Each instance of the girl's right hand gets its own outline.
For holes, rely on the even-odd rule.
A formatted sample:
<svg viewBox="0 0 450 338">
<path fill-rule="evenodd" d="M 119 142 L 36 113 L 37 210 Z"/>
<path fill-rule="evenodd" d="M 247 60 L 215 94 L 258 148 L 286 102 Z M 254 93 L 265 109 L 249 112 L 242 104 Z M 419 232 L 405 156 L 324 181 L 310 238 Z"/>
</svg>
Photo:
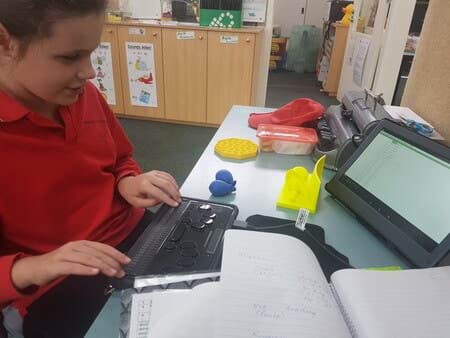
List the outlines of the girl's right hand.
<svg viewBox="0 0 450 338">
<path fill-rule="evenodd" d="M 43 286 L 60 277 L 68 275 L 81 275 L 90 276 L 102 273 L 107 276 L 122 278 L 125 274 L 121 266 L 128 264 L 131 260 L 126 256 L 113 247 L 100 243 L 82 240 L 69 243 L 53 251 L 43 255 L 26 257 L 19 260 L 13 265 L 11 274 L 12 282 L 18 290 L 25 289 L 31 286 Z"/>
</svg>

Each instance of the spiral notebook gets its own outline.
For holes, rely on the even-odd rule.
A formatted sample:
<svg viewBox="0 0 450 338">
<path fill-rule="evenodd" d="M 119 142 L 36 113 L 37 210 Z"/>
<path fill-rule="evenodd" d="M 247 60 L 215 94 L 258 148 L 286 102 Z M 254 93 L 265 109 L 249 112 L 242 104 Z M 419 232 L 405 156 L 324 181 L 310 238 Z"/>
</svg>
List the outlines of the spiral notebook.
<svg viewBox="0 0 450 338">
<path fill-rule="evenodd" d="M 301 337 L 316 338 L 355 338 L 423 338 L 427 337 L 440 338 L 449 337 L 450 327 L 450 267 L 445 267 L 396 271 L 376 271 L 352 269 L 341 270 L 332 274 L 330 284 L 326 279 L 315 256 L 309 247 L 299 240 L 289 236 L 242 230 L 228 230 L 225 235 L 224 252 L 220 282 L 214 282 L 196 286 L 191 290 L 173 290 L 158 293 L 134 295 L 132 321 L 135 327 L 129 338 L 140 338 L 237 338 L 260 337 L 295 338 Z"/>
<path fill-rule="evenodd" d="M 281 337 L 285 338 L 318 337 L 348 338 L 352 337 L 373 338 L 424 337 L 442 338 L 450 336 L 450 267 L 395 271 L 375 271 L 352 269 L 341 270 L 332 274 L 330 284 L 326 279 L 314 254 L 304 243 L 289 236 L 237 230 L 228 230 L 225 235 L 225 242 L 220 285 L 221 290 L 218 315 L 214 338 L 261 337 Z"/>
</svg>

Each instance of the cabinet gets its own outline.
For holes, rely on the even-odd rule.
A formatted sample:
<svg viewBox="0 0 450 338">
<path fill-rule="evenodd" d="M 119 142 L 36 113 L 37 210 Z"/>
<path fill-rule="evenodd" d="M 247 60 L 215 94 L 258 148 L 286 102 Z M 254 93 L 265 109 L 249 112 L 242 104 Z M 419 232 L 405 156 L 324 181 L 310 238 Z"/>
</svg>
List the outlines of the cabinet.
<svg viewBox="0 0 450 338">
<path fill-rule="evenodd" d="M 177 27 L 142 23 L 134 21 L 106 24 L 102 41 L 111 43 L 112 60 L 117 99 L 112 107 L 115 113 L 134 118 L 165 120 L 171 122 L 219 125 L 233 105 L 251 105 L 255 103 L 258 74 L 255 70 L 259 67 L 260 28 L 248 28 L 236 30 L 218 30 L 200 27 Z M 154 57 L 149 59 L 150 48 Z"/>
<path fill-rule="evenodd" d="M 125 115 L 154 118 L 165 118 L 164 82 L 162 45 L 162 33 L 161 28 L 140 26 L 120 26 L 118 29 L 118 40 L 120 48 L 120 61 L 123 87 L 124 109 Z M 155 68 L 151 75 L 151 81 L 155 84 L 156 90 L 156 107 L 140 106 L 132 104 L 131 86 L 133 85 L 131 81 L 137 81 L 135 74 L 130 74 L 129 69 L 129 61 L 127 55 L 127 43 L 140 43 L 152 46 Z"/>
<path fill-rule="evenodd" d="M 164 78 L 166 112 L 165 117 L 170 120 L 200 123 L 206 123 L 207 65 L 207 36 L 208 32 L 204 31 L 186 30 L 163 28 Z"/>
<path fill-rule="evenodd" d="M 323 82 L 323 90 L 327 92 L 331 96 L 336 96 L 338 89 L 345 52 L 348 32 L 349 27 L 344 26 L 336 23 L 332 23 L 329 28 L 328 34 L 325 35 L 321 53 L 326 59 L 328 63 L 328 71 Z"/>
<path fill-rule="evenodd" d="M 207 62 L 208 74 L 207 107 L 207 124 L 220 124 L 233 105 L 251 105 L 251 98 L 253 70 L 256 34 L 218 32 L 208 32 L 208 64 Z"/>
</svg>

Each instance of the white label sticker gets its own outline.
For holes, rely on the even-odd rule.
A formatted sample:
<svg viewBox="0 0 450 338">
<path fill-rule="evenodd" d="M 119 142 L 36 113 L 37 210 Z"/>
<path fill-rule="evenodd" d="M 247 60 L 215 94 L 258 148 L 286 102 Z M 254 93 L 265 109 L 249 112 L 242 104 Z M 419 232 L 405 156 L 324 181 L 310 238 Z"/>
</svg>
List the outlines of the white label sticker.
<svg viewBox="0 0 450 338">
<path fill-rule="evenodd" d="M 221 35 L 220 40 L 221 43 L 228 44 L 235 44 L 239 43 L 239 36 L 231 36 Z"/>
<path fill-rule="evenodd" d="M 128 33 L 131 35 L 139 35 L 143 36 L 146 35 L 146 30 L 143 28 L 135 27 L 131 27 L 128 29 Z"/>
<path fill-rule="evenodd" d="M 195 39 L 195 32 L 193 31 L 177 31 L 177 39 L 180 40 L 190 40 Z"/>
<path fill-rule="evenodd" d="M 300 209 L 299 211 L 295 225 L 295 227 L 296 227 L 303 231 L 305 230 L 305 226 L 307 222 L 309 214 L 309 210 L 307 209 Z"/>
</svg>

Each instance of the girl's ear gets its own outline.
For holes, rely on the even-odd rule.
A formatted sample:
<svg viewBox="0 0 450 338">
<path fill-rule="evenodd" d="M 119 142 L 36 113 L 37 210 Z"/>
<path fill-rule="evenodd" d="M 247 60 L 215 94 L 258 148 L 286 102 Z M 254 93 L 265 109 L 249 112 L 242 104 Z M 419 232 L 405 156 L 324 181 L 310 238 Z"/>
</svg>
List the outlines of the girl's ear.
<svg viewBox="0 0 450 338">
<path fill-rule="evenodd" d="M 19 45 L 17 40 L 12 37 L 4 26 L 0 23 L 0 60 L 11 59 L 13 59 L 17 57 L 19 50 Z"/>
</svg>

